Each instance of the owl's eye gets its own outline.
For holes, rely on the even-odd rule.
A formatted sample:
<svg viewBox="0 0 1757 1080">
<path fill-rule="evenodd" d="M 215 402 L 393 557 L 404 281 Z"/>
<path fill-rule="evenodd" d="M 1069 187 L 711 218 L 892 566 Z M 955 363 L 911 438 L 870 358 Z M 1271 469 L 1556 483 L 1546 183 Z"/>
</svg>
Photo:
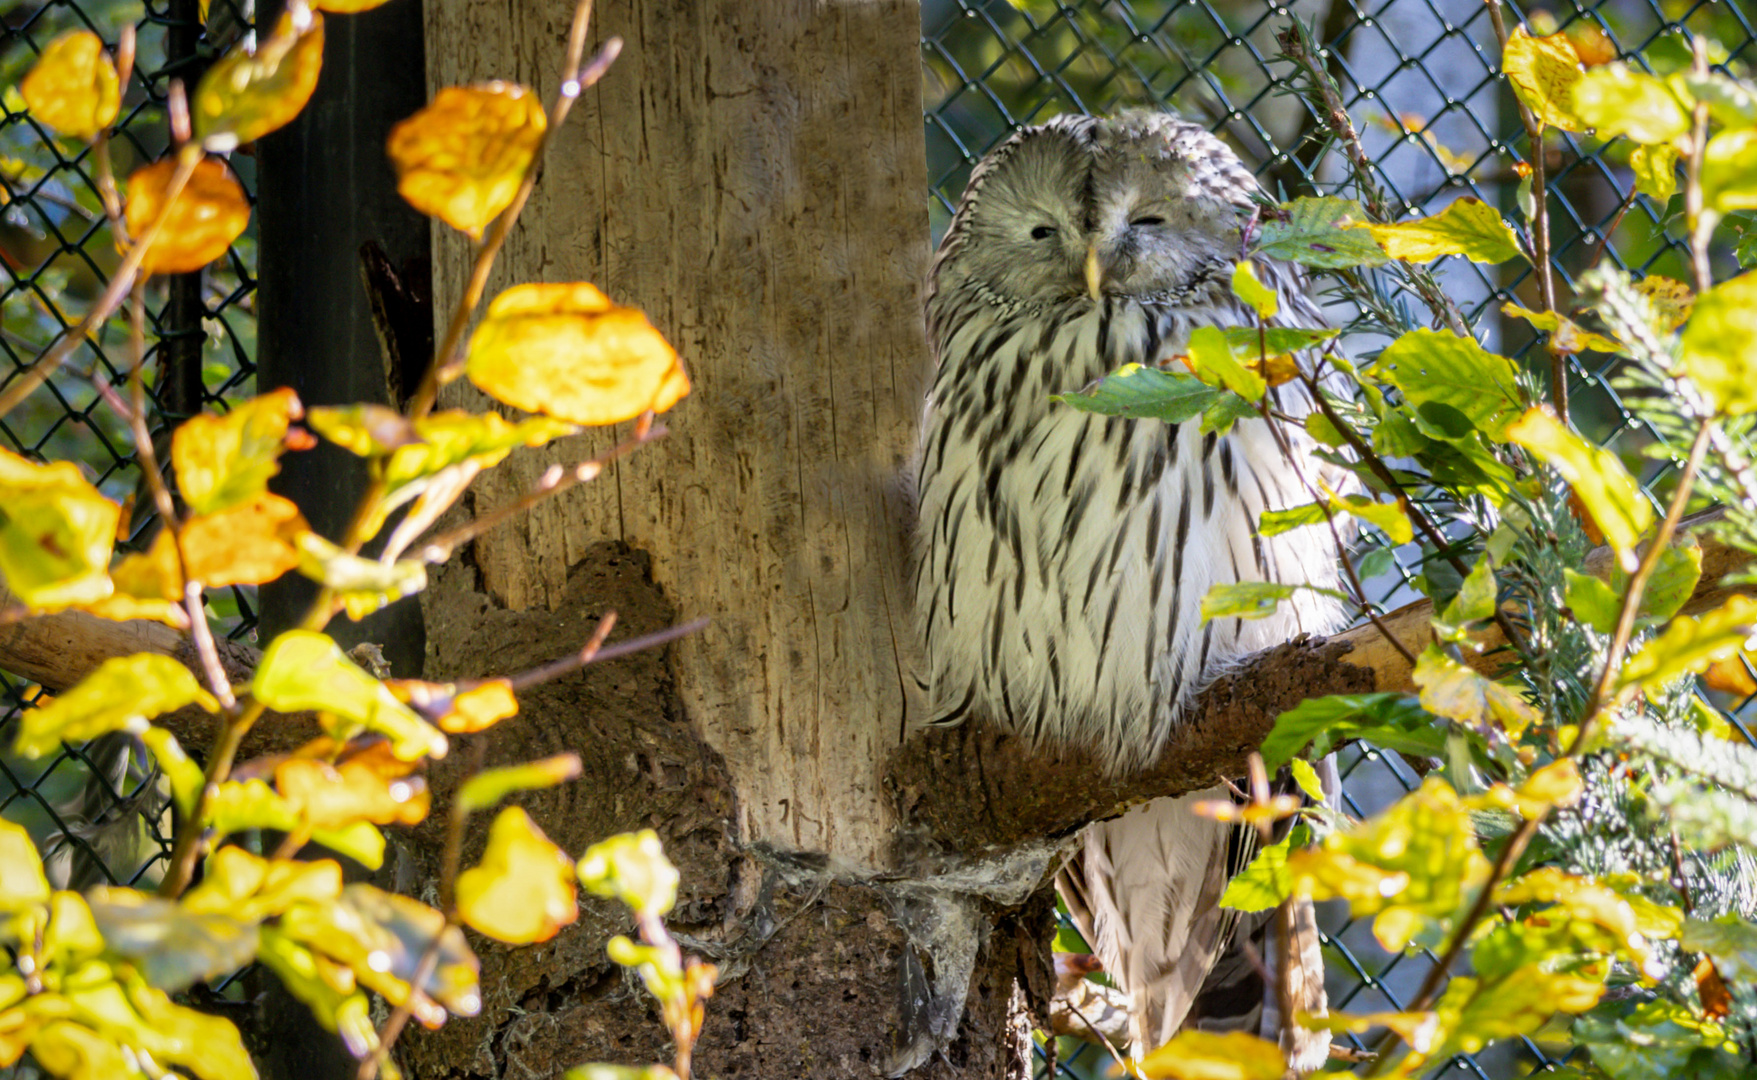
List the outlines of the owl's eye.
<svg viewBox="0 0 1757 1080">
<path fill-rule="evenodd" d="M 1156 216 L 1146 216 L 1135 219 L 1130 222 L 1131 226 L 1156 226 L 1164 224 L 1164 218 Z"/>
<path fill-rule="evenodd" d="M 1039 225 L 1031 230 L 1031 237 L 1035 240 L 1042 240 L 1047 239 L 1055 234 L 1056 230 L 1054 227 L 1046 225 Z"/>
</svg>

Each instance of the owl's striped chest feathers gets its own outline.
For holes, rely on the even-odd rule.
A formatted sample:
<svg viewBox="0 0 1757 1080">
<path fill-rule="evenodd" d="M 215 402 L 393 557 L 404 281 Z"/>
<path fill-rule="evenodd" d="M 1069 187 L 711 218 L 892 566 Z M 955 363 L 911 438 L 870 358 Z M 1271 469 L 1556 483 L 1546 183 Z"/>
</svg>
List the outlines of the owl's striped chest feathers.
<svg viewBox="0 0 1757 1080">
<path fill-rule="evenodd" d="M 1109 297 L 1014 309 L 976 305 L 933 312 L 942 362 L 924 416 L 918 478 L 917 595 L 932 691 L 939 712 L 953 718 L 975 711 L 1037 743 L 1073 743 L 1093 748 L 1116 771 L 1137 767 L 1157 756 L 1192 694 L 1227 660 L 1334 622 L 1334 605 L 1303 592 L 1266 620 L 1200 622 L 1200 600 L 1216 583 L 1268 579 L 1335 585 L 1334 557 L 1309 528 L 1263 540 L 1255 527 L 1260 513 L 1311 501 L 1306 489 L 1262 420 L 1243 420 L 1225 437 L 1203 435 L 1194 421 L 1180 425 L 1092 416 L 1051 400 L 1127 363 L 1153 362 L 1181 350 L 1192 326 L 1239 324 L 1243 314 L 1229 303 L 1173 307 Z M 1280 404 L 1297 414 L 1310 402 L 1286 387 Z"/>
</svg>

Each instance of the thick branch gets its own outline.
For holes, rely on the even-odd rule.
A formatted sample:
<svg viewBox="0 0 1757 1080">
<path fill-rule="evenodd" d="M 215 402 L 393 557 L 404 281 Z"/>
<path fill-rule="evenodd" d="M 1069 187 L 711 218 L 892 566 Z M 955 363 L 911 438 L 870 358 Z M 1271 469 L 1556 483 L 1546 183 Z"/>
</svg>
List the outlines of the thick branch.
<svg viewBox="0 0 1757 1080">
<path fill-rule="evenodd" d="M 1327 639 L 1309 639 L 1278 646 L 1248 658 L 1202 693 L 1190 716 L 1152 769 L 1122 779 L 1105 778 L 1094 756 L 1077 750 L 1032 755 L 1019 741 L 982 722 L 915 733 L 894 756 L 887 776 L 906 832 L 969 853 L 1068 835 L 1090 821 L 1111 817 L 1150 798 L 1178 795 L 1216 785 L 1220 776 L 1243 776 L 1247 755 L 1262 743 L 1278 714 L 1306 699 L 1330 694 L 1414 690 L 1409 662 L 1370 624 Z M 1696 613 L 1723 603 L 1730 591 L 1717 583 L 1749 562 L 1748 554 L 1698 534 L 1703 553 L 1701 582 L 1683 612 Z M 1431 605 L 1426 600 L 1391 612 L 1381 621 L 1414 654 L 1430 643 Z M 1486 648 L 1470 662 L 1486 674 L 1495 674 L 1507 656 L 1493 627 L 1479 638 Z M 1608 579 L 1612 565 L 1609 549 L 1598 549 L 1586 559 L 1586 570 Z"/>
</svg>

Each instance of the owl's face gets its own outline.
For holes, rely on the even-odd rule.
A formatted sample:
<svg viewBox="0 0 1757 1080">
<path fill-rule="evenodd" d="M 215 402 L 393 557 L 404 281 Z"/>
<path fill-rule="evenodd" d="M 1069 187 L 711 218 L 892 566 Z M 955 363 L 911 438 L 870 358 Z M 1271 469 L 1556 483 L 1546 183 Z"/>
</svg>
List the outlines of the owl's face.
<svg viewBox="0 0 1757 1080">
<path fill-rule="evenodd" d="M 1241 210 L 1248 207 L 1255 182 L 1230 149 L 1206 131 L 1165 114 L 1131 113 L 1108 119 L 1061 117 L 1023 133 L 979 166 L 946 242 L 937 273 L 943 289 L 949 277 L 979 285 L 1001 303 L 1039 304 L 1083 297 L 1093 301 L 1104 295 L 1147 297 L 1180 295 L 1219 262 L 1237 259 Z"/>
</svg>

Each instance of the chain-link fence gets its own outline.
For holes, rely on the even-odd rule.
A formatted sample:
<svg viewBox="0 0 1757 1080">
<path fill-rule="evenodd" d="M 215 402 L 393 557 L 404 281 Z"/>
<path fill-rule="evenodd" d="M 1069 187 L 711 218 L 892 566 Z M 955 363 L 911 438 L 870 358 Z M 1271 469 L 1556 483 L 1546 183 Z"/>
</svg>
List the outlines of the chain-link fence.
<svg viewBox="0 0 1757 1080">
<path fill-rule="evenodd" d="M 1532 149 L 1505 81 L 1497 78 L 1500 49 L 1485 0 L 1050 0 L 925 0 L 922 37 L 931 215 L 937 241 L 976 160 L 1015 129 L 1070 110 L 1102 114 L 1129 107 L 1165 107 L 1210 126 L 1256 167 L 1267 190 L 1282 198 L 1333 191 L 1345 177 L 1342 163 L 1315 138 L 1316 117 L 1291 86 L 1292 65 L 1280 57 L 1275 35 L 1297 17 L 1311 28 L 1372 162 L 1373 179 L 1407 215 L 1430 215 L 1458 196 L 1472 195 L 1516 218 L 1518 185 Z M 1626 144 L 1555 135 L 1546 150 L 1553 264 L 1561 287 L 1603 255 L 1631 271 L 1689 279 L 1680 209 L 1635 194 Z M 1725 48 L 1714 60 L 1741 70 L 1757 65 L 1757 10 L 1743 3 L 1674 0 L 1561 0 L 1506 12 L 1540 30 L 1561 29 L 1594 60 L 1642 55 L 1654 62 L 1682 64 L 1699 34 Z M 1389 954 L 1338 904 L 1322 912 L 1331 1007 L 1357 1013 L 1402 1010 L 1436 960 L 1432 953 Z M 1572 416 L 1583 432 L 1615 450 L 1657 499 L 1669 491 L 1671 467 L 1642 454 L 1659 437 L 1625 410 L 1609 381 L 1614 360 L 1575 357 L 1568 366 Z M 1536 275 L 1522 261 L 1492 268 L 1450 259 L 1438 270 L 1444 286 L 1489 345 L 1521 358 L 1536 344 L 1529 327 L 1499 314 L 1504 301 L 1538 309 Z M 1359 745 L 1342 755 L 1343 806 L 1355 816 L 1376 813 L 1416 785 L 1419 778 L 1398 757 Z M 1511 1078 L 1545 1070 L 1567 1049 L 1528 1038 L 1454 1061 L 1439 1074 Z M 1098 1048 L 1062 1039 L 1057 1075 L 1104 1076 L 1110 1057 Z M 1391 570 L 1368 583 L 1372 598 L 1387 610 L 1413 598 L 1405 551 Z M 1732 691 L 1705 695 L 1749 740 L 1757 695 Z"/>
<path fill-rule="evenodd" d="M 173 80 L 191 87 L 209 62 L 250 30 L 250 0 L 147 0 L 145 7 L 133 0 L 0 0 L 0 281 L 0 386 L 19 377 L 55 339 L 74 328 L 107 284 L 121 257 L 99 194 L 103 159 L 97 149 L 57 135 L 28 116 L 16 86 L 41 52 L 58 34 L 79 28 L 94 31 L 113 50 L 125 26 L 137 28 L 136 64 L 106 154 L 118 179 L 163 155 L 168 142 L 165 102 Z M 0 813 L 30 830 L 57 885 L 131 884 L 152 887 L 169 853 L 168 793 L 150 758 L 131 735 L 113 734 L 32 762 L 10 754 L 19 709 L 36 699 L 41 689 L 0 671 Z M 172 428 L 186 416 L 254 392 L 256 243 L 254 225 L 223 259 L 202 272 L 153 279 L 146 291 L 146 332 L 142 368 L 154 441 L 163 451 Z M 0 422 L 0 446 L 31 459 L 77 461 L 102 491 L 130 507 L 125 547 L 142 550 L 157 529 L 123 416 L 115 406 L 136 362 L 127 318 L 120 314 L 94 330 L 55 376 Z M 236 637 L 250 635 L 256 622 L 253 590 L 234 588 L 209 592 L 209 612 Z M 230 163 L 249 192 L 255 190 L 253 160 L 236 154 Z"/>
</svg>

